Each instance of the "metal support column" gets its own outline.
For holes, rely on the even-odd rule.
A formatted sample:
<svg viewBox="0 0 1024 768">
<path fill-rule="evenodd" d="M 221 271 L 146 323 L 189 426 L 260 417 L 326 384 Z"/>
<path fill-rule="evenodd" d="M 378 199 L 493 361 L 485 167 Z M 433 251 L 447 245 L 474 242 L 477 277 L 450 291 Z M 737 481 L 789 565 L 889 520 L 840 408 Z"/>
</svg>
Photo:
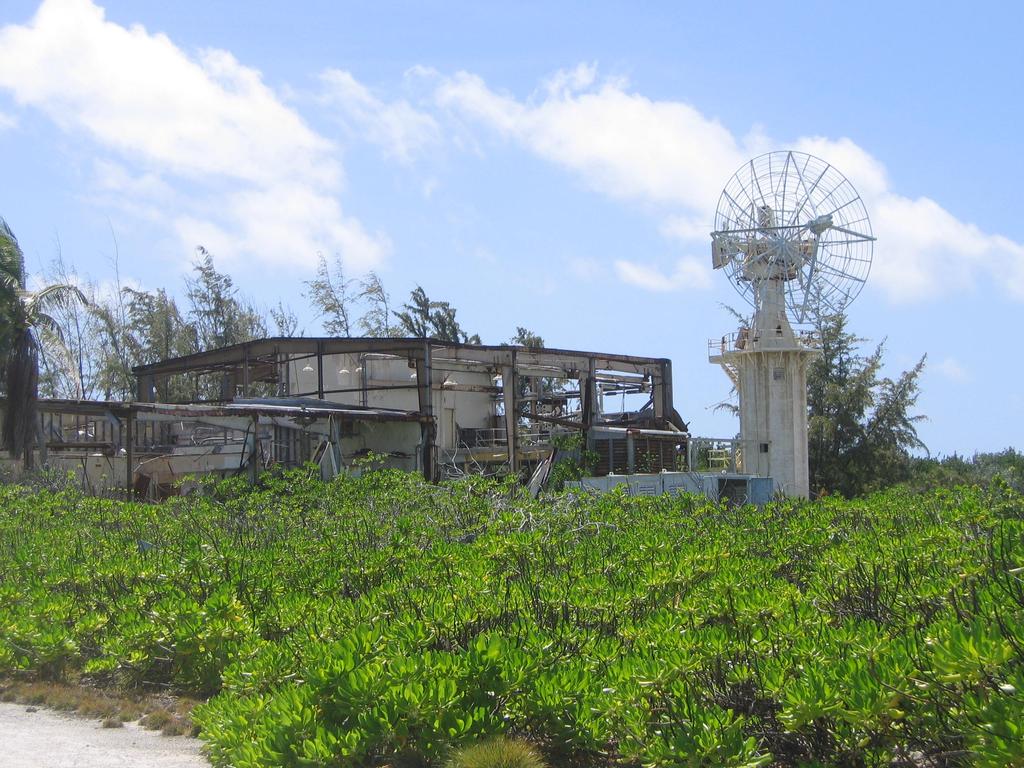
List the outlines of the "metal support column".
<svg viewBox="0 0 1024 768">
<path fill-rule="evenodd" d="M 597 409 L 596 363 L 595 359 L 590 359 L 587 373 L 581 381 L 581 392 L 583 399 L 581 407 L 581 418 L 584 440 L 584 449 L 592 449 L 590 432 L 594 419 L 594 415 Z"/>
<path fill-rule="evenodd" d="M 436 469 L 435 453 L 436 425 L 433 413 L 432 390 L 432 369 L 431 350 L 429 342 L 425 342 L 421 355 L 416 360 L 418 406 L 420 414 L 424 419 L 421 423 L 421 460 L 424 477 L 429 481 L 435 481 Z"/>
<path fill-rule="evenodd" d="M 318 399 L 323 400 L 324 398 L 323 356 L 323 341 L 317 343 L 316 348 L 317 370 L 317 381 Z"/>
<path fill-rule="evenodd" d="M 653 385 L 661 390 L 653 392 L 653 401 L 656 418 L 672 420 L 674 413 L 671 366 L 667 361 L 660 364 L 658 379 Z"/>
<path fill-rule="evenodd" d="M 511 356 L 511 365 L 502 367 L 502 382 L 507 451 L 510 470 L 513 474 L 518 472 L 519 468 L 518 453 L 518 377 L 516 371 L 516 354 L 514 349 Z"/>
<path fill-rule="evenodd" d="M 249 349 L 248 345 L 246 345 L 243 350 L 243 361 L 242 382 L 243 398 L 250 398 L 250 372 Z"/>
<path fill-rule="evenodd" d="M 123 439 L 124 437 L 123 447 L 125 451 L 126 467 L 126 496 L 130 498 L 133 494 L 134 486 L 134 475 L 133 464 L 134 456 L 133 449 L 134 435 L 133 424 L 134 420 L 132 411 L 128 410 L 123 417 L 124 430 Z"/>
<path fill-rule="evenodd" d="M 259 471 L 259 414 L 253 414 L 252 421 L 252 436 L 251 434 L 252 446 L 249 458 L 249 476 L 250 480 L 253 484 L 257 483 Z"/>
</svg>

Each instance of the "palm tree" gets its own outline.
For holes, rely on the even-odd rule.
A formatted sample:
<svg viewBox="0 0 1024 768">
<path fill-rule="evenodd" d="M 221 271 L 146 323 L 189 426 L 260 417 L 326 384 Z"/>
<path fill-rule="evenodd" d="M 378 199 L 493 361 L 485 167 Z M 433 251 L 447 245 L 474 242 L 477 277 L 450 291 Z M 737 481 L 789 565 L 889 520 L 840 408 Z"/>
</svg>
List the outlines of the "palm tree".
<svg viewBox="0 0 1024 768">
<path fill-rule="evenodd" d="M 24 457 L 29 463 L 37 425 L 36 410 L 38 387 L 40 346 L 36 329 L 51 331 L 58 339 L 64 339 L 59 324 L 49 313 L 54 307 L 71 302 L 88 303 L 83 293 L 74 285 L 56 284 L 33 291 L 28 290 L 24 256 L 16 238 L 4 219 L 0 216 L 0 368 L 4 375 L 0 385 L 5 395 L 5 405 L 0 446 L 16 458 Z"/>
</svg>

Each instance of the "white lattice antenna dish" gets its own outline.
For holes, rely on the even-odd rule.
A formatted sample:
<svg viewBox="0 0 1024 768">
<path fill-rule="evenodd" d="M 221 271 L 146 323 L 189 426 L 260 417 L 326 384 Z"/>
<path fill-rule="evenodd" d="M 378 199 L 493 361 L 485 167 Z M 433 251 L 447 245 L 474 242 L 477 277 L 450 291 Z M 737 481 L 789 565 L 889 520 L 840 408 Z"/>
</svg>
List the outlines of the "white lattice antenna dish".
<svg viewBox="0 0 1024 768">
<path fill-rule="evenodd" d="M 796 151 L 777 151 L 754 158 L 737 171 L 725 187 L 718 204 L 712 236 L 713 267 L 725 270 L 737 291 L 758 311 L 767 303 L 777 304 L 782 292 L 790 321 L 802 324 L 811 322 L 818 316 L 840 313 L 857 296 L 868 276 L 872 260 L 874 237 L 866 208 L 852 184 L 830 164 L 814 156 Z"/>
</svg>

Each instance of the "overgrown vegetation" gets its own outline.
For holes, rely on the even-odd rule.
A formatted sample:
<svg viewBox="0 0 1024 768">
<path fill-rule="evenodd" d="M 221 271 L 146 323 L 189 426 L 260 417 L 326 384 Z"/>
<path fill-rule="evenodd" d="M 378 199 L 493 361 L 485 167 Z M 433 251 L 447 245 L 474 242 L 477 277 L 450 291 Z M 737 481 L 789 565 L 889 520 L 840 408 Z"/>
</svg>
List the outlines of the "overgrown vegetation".
<svg viewBox="0 0 1024 768">
<path fill-rule="evenodd" d="M 923 356 L 913 368 L 893 379 L 881 376 L 884 342 L 867 355 L 860 354 L 857 346 L 864 341 L 847 331 L 845 314 L 821 318 L 818 324 L 822 353 L 813 359 L 808 369 L 808 458 L 812 494 L 836 493 L 852 497 L 889 487 L 910 479 L 913 451 L 926 449 L 916 430 L 916 425 L 927 417 L 913 413 L 919 393 L 919 378 L 926 362 Z"/>
<path fill-rule="evenodd" d="M 599 454 L 595 451 L 586 448 L 582 435 L 578 434 L 557 435 L 552 441 L 555 449 L 555 462 L 551 469 L 547 484 L 547 488 L 560 492 L 567 481 L 577 481 L 586 476 L 593 474 L 599 460 Z"/>
<path fill-rule="evenodd" d="M 63 343 L 63 334 L 52 313 L 57 308 L 87 301 L 77 286 L 57 283 L 34 290 L 29 290 L 24 256 L 16 238 L 4 219 L 0 218 L 0 389 L 5 405 L 0 433 L 0 449 L 7 451 L 15 458 L 20 458 L 29 450 L 35 439 L 39 378 L 40 336 L 48 332 L 58 345 Z"/>
<path fill-rule="evenodd" d="M 986 485 L 998 478 L 1019 493 L 1024 493 L 1024 455 L 1011 447 L 1000 452 L 978 453 L 969 458 L 957 455 L 938 458 L 929 457 L 913 459 L 908 479 L 904 482 L 907 487 L 921 492 L 964 485 Z"/>
<path fill-rule="evenodd" d="M 268 479 L 259 489 L 228 481 L 206 497 L 181 498 L 153 506 L 0 486 L 0 669 L 7 677 L 83 681 L 134 690 L 168 690 L 211 698 L 193 712 L 217 766 L 445 765 L 469 745 L 501 735 L 534 743 L 550 765 L 698 766 L 823 765 L 870 766 L 1024 765 L 1024 499 L 1004 484 L 915 494 L 897 490 L 854 501 L 833 498 L 729 509 L 696 497 L 559 496 L 536 501 L 512 484 L 474 478 L 438 487 L 397 472 L 376 472 L 323 485 L 295 473 Z"/>
</svg>

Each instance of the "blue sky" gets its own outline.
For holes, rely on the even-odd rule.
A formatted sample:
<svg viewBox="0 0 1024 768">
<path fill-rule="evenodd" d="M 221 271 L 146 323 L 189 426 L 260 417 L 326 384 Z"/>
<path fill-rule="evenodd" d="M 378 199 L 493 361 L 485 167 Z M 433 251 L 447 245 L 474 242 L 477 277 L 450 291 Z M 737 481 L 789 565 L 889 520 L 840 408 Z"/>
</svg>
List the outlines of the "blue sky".
<svg viewBox="0 0 1024 768">
<path fill-rule="evenodd" d="M 919 433 L 935 454 L 1022 446 L 1024 366 L 1014 344 L 1024 309 L 1024 227 L 1018 191 L 1024 167 L 1020 145 L 1023 12 L 1017 4 L 974 3 L 960 11 L 932 3 L 793 4 L 585 3 L 275 3 L 7 0 L 0 9 L 0 153 L 5 171 L 0 206 L 36 270 L 61 253 L 82 275 L 109 280 L 115 237 L 123 280 L 178 289 L 198 243 L 209 248 L 246 294 L 263 304 L 290 303 L 308 334 L 321 331 L 301 294 L 319 252 L 342 257 L 352 275 L 375 268 L 395 298 L 417 285 L 457 306 L 464 326 L 491 342 L 505 342 L 519 324 L 534 329 L 553 346 L 667 356 L 674 361 L 677 408 L 696 433 L 728 437 L 738 429 L 731 418 L 710 408 L 728 394 L 727 378 L 706 360 L 707 342 L 735 324 L 720 304 L 741 305 L 724 276 L 710 271 L 709 232 L 720 188 L 747 157 L 780 147 L 808 150 L 842 169 L 864 197 L 878 238 L 872 275 L 850 312 L 851 329 L 874 342 L 887 338 L 889 372 L 894 375 L 928 353 L 919 410 L 928 416 Z"/>
</svg>

